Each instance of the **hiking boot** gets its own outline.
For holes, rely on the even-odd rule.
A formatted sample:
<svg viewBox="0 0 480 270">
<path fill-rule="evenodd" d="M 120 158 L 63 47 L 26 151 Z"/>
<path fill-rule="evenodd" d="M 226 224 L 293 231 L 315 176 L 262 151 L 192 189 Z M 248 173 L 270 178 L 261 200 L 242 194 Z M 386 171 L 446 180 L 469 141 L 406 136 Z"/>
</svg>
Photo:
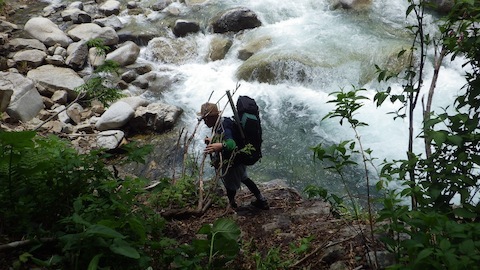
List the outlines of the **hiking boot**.
<svg viewBox="0 0 480 270">
<path fill-rule="evenodd" d="M 264 210 L 268 210 L 269 208 L 268 202 L 265 200 L 257 200 L 259 199 L 256 200 L 251 202 L 251 205 L 257 208 Z"/>
<path fill-rule="evenodd" d="M 236 209 L 238 206 L 236 202 L 234 201 L 229 203 L 231 204 L 230 205 L 232 209 Z"/>
</svg>

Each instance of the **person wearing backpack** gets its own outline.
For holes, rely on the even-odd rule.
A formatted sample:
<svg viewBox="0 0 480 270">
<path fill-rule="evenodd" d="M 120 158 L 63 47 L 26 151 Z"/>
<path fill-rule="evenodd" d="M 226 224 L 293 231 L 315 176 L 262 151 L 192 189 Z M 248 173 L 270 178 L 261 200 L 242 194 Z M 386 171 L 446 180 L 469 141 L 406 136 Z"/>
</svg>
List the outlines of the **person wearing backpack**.
<svg viewBox="0 0 480 270">
<path fill-rule="evenodd" d="M 247 165 L 242 162 L 234 156 L 233 161 L 229 162 L 229 160 L 241 141 L 241 137 L 236 123 L 230 118 L 222 117 L 216 104 L 212 103 L 206 103 L 201 106 L 201 111 L 197 113 L 209 128 L 215 129 L 215 135 L 211 138 L 206 138 L 205 142 L 207 145 L 204 150 L 205 154 L 210 154 L 212 158 L 212 163 L 217 169 L 220 165 L 222 168 L 222 180 L 226 191 L 230 206 L 234 209 L 238 207 L 235 198 L 237 191 L 240 187 L 241 183 L 245 184 L 256 199 L 250 204 L 260 209 L 269 210 L 269 205 L 266 199 L 262 194 L 257 186 L 247 175 Z"/>
</svg>

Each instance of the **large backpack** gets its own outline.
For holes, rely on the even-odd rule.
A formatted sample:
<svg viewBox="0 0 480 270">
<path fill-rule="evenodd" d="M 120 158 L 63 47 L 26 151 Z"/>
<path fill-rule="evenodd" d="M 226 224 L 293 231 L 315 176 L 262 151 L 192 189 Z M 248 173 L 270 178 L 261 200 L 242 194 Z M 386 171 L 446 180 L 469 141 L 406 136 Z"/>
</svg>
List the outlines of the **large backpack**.
<svg viewBox="0 0 480 270">
<path fill-rule="evenodd" d="M 255 100 L 247 96 L 239 96 L 236 105 L 239 117 L 240 125 L 237 124 L 237 128 L 241 127 L 243 131 L 244 137 L 238 136 L 237 143 L 240 150 L 235 159 L 236 162 L 247 165 L 254 165 L 262 156 L 261 146 L 263 141 L 261 123 L 259 115 L 259 108 Z"/>
</svg>

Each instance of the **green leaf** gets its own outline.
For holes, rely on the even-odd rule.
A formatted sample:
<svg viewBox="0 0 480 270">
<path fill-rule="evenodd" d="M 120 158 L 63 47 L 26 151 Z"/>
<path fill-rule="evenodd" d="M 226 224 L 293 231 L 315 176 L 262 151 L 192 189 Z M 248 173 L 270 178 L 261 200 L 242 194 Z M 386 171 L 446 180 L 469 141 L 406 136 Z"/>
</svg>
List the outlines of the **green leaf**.
<svg viewBox="0 0 480 270">
<path fill-rule="evenodd" d="M 435 141 L 436 145 L 440 146 L 441 145 L 446 141 L 447 137 L 445 133 L 441 132 L 432 132 L 432 139 Z"/>
<path fill-rule="evenodd" d="M 453 208 L 453 213 L 457 216 L 463 218 L 473 218 L 477 217 L 477 214 L 473 212 L 466 210 L 468 209 L 462 208 L 455 208 L 454 210 Z"/>
<path fill-rule="evenodd" d="M 144 243 L 146 239 L 146 229 L 144 225 L 139 219 L 135 218 L 130 218 L 128 222 L 132 231 L 133 231 L 139 236 L 140 240 L 140 242 Z"/>
<path fill-rule="evenodd" d="M 124 236 L 115 230 L 105 226 L 96 224 L 98 225 L 93 225 L 89 227 L 86 231 L 87 234 L 95 235 L 110 238 L 118 238 L 122 239 L 126 237 Z"/>
<path fill-rule="evenodd" d="M 415 260 L 417 262 L 419 262 L 426 258 L 427 258 L 433 253 L 433 249 L 431 248 L 428 248 L 421 250 Z"/>
<path fill-rule="evenodd" d="M 212 225 L 210 224 L 205 224 L 199 229 L 198 234 L 205 234 L 207 235 L 211 234 L 212 230 Z"/>
<path fill-rule="evenodd" d="M 451 135 L 453 136 L 449 136 L 448 135 L 447 140 L 450 142 L 458 146 L 462 145 L 463 144 L 463 140 L 461 136 L 455 135 Z"/>
<path fill-rule="evenodd" d="M 213 234 L 214 233 L 221 233 L 223 237 L 233 240 L 237 240 L 240 235 L 241 232 L 238 226 L 233 220 L 227 219 L 218 219 L 218 220 L 214 222 L 212 229 Z"/>
<path fill-rule="evenodd" d="M 92 259 L 89 264 L 87 270 L 94 270 L 98 269 L 98 266 L 100 258 L 104 255 L 102 254 L 98 254 L 93 258 Z"/>
<path fill-rule="evenodd" d="M 140 255 L 136 249 L 129 245 L 129 243 L 121 239 L 117 238 L 116 237 L 113 241 L 112 245 L 110 246 L 110 250 L 115 253 L 130 258 L 135 259 L 139 259 Z"/>
<path fill-rule="evenodd" d="M 9 145 L 13 147 L 14 148 L 32 148 L 34 145 L 33 138 L 35 137 L 36 133 L 35 131 L 31 131 L 11 132 L 6 132 L 0 131 L 0 145 Z"/>
<path fill-rule="evenodd" d="M 446 250 L 450 249 L 451 245 L 450 241 L 449 241 L 446 239 L 442 239 L 440 242 L 439 247 L 444 251 L 448 251 Z"/>
</svg>

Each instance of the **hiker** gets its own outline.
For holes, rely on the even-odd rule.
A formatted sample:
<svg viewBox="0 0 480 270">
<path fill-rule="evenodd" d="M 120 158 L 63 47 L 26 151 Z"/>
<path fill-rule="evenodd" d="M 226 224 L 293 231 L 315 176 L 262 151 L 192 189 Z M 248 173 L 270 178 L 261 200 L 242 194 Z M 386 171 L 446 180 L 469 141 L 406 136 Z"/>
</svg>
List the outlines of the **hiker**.
<svg viewBox="0 0 480 270">
<path fill-rule="evenodd" d="M 205 142 L 207 145 L 204 151 L 207 154 L 211 154 L 213 165 L 217 168 L 221 165 L 223 177 L 222 178 L 226 191 L 230 206 L 234 209 L 238 207 L 235 200 L 235 196 L 242 183 L 245 184 L 250 191 L 257 198 L 250 204 L 260 209 L 268 210 L 269 206 L 267 201 L 260 191 L 255 183 L 248 177 L 246 169 L 247 165 L 234 161 L 230 162 L 230 166 L 227 165 L 229 159 L 236 148 L 239 135 L 235 128 L 235 123 L 232 119 L 225 117 L 221 117 L 217 105 L 213 103 L 206 103 L 201 106 L 201 110 L 198 114 L 203 120 L 207 127 L 212 128 L 216 128 L 214 138 L 206 138 Z M 223 165 L 218 163 L 224 160 Z"/>
</svg>

